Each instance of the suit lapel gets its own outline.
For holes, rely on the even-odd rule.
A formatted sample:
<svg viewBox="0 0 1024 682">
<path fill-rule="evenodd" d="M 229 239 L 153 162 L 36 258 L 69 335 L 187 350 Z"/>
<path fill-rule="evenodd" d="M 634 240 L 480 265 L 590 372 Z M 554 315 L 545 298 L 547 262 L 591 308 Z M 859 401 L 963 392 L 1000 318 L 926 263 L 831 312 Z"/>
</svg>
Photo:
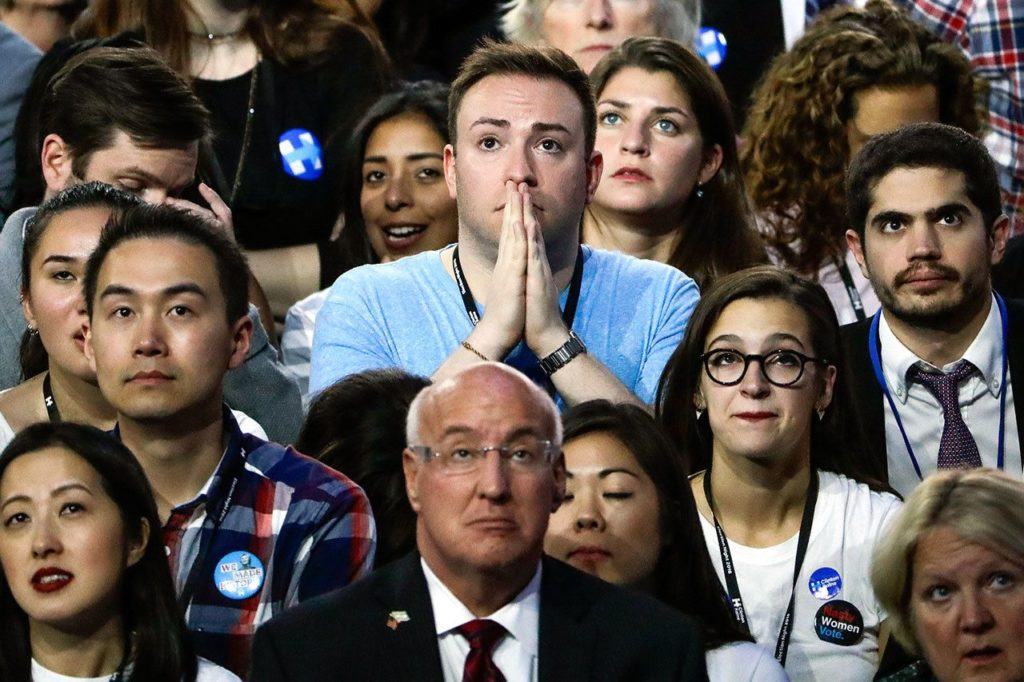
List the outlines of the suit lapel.
<svg viewBox="0 0 1024 682">
<path fill-rule="evenodd" d="M 426 682 L 440 682 L 443 677 L 438 643 L 429 592 L 418 554 L 414 553 L 398 561 L 389 580 L 381 582 L 376 593 L 380 608 L 381 648 L 379 680 L 416 680 Z"/>
<path fill-rule="evenodd" d="M 1020 444 L 1020 451 L 1024 457 L 1024 301 L 1017 299 L 1006 299 L 1008 319 L 1007 342 L 1007 351 L 1011 384 L 1013 391 L 1014 405 L 1017 427 L 1017 437 Z M 1007 434 L 1007 438 L 1012 438 L 1015 434 Z M 1009 472 L 1014 476 L 1018 472 Z"/>
<path fill-rule="evenodd" d="M 593 629 L 585 626 L 583 620 L 591 604 L 580 591 L 578 583 L 572 580 L 571 569 L 545 555 L 543 562 L 539 626 L 539 649 L 538 674 L 540 682 L 563 682 L 591 680 L 590 667 L 594 658 Z"/>
<path fill-rule="evenodd" d="M 873 369 L 868 349 L 868 341 L 871 318 L 845 326 L 841 329 L 846 357 L 846 375 L 850 404 L 845 406 L 847 410 L 847 436 L 854 442 L 860 442 L 863 448 L 861 455 L 868 473 L 882 481 L 888 481 L 884 412 L 884 398 Z"/>
</svg>

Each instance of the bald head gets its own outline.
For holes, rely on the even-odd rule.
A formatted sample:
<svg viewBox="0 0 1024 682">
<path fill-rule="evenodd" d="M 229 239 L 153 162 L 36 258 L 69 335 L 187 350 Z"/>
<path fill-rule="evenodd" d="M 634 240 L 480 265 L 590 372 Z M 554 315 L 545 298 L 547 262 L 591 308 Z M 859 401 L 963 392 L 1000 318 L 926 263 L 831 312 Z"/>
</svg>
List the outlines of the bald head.
<svg viewBox="0 0 1024 682">
<path fill-rule="evenodd" d="M 437 436 L 432 430 L 438 425 L 447 405 L 457 404 L 463 401 L 493 401 L 495 409 L 501 409 L 502 403 L 516 401 L 535 410 L 544 433 L 542 437 L 551 441 L 556 447 L 560 447 L 562 440 L 562 429 L 560 416 L 556 406 L 550 396 L 517 370 L 501 363 L 490 362 L 477 364 L 445 380 L 427 387 L 416 396 L 409 409 L 406 428 L 407 444 L 424 444 L 423 439 Z"/>
</svg>

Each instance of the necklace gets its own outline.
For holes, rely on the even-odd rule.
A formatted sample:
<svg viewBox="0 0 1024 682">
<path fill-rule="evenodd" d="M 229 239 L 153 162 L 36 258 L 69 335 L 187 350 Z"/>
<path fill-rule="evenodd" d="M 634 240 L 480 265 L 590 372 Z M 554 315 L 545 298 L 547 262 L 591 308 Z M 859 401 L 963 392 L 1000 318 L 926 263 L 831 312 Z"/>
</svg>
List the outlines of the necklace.
<svg viewBox="0 0 1024 682">
<path fill-rule="evenodd" d="M 255 111 L 255 97 L 257 89 L 258 75 L 262 57 L 257 52 L 257 62 L 251 73 L 245 121 L 243 129 L 243 137 L 239 157 L 228 200 L 228 204 L 233 207 L 241 184 L 243 169 L 251 139 L 252 127 Z"/>
<path fill-rule="evenodd" d="M 226 41 L 238 38 L 245 31 L 244 27 L 233 31 L 220 33 L 210 32 L 188 32 L 191 39 L 198 40 L 205 40 L 212 43 Z"/>
</svg>

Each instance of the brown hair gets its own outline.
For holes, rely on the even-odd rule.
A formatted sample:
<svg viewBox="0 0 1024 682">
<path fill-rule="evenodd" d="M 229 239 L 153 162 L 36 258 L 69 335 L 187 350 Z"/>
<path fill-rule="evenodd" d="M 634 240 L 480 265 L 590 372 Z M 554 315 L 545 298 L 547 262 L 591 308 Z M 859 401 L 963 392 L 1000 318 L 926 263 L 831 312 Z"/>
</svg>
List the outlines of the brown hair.
<svg viewBox="0 0 1024 682">
<path fill-rule="evenodd" d="M 95 151 L 110 147 L 118 130 L 126 133 L 136 145 L 149 148 L 177 148 L 204 141 L 210 133 L 209 114 L 185 81 L 172 71 L 154 50 L 147 48 L 128 48 L 98 47 L 73 57 L 50 80 L 39 107 L 39 150 L 46 135 L 58 134 L 73 154 L 72 171 L 80 178 L 84 177 L 90 156 Z"/>
<path fill-rule="evenodd" d="M 572 58 L 559 50 L 548 47 L 532 47 L 511 43 L 502 43 L 487 38 L 463 63 L 456 78 L 451 85 L 448 102 L 448 126 L 449 138 L 454 147 L 457 140 L 457 117 L 463 99 L 471 88 L 486 77 L 496 75 L 521 75 L 541 80 L 555 80 L 567 86 L 579 100 L 583 113 L 582 123 L 585 139 L 585 154 L 588 159 L 593 151 L 596 132 L 596 107 L 589 79 Z"/>
<path fill-rule="evenodd" d="M 975 136 L 980 126 L 975 97 L 981 81 L 972 76 L 968 61 L 958 47 L 944 43 L 908 18 L 899 8 L 884 0 L 871 0 L 865 8 L 840 7 L 813 25 L 791 50 L 777 57 L 755 90 L 743 135 L 749 140 L 740 158 L 754 206 L 764 220 L 767 243 L 788 266 L 806 274 L 815 273 L 826 258 L 844 253 L 846 224 L 843 180 L 849 154 L 845 125 L 854 115 L 854 94 L 868 88 L 931 84 L 937 89 L 941 122 L 958 126 Z"/>
<path fill-rule="evenodd" d="M 375 32 L 370 27 L 371 23 L 354 0 L 254 0 L 245 31 L 263 54 L 280 63 L 316 62 L 319 57 L 327 53 L 336 41 L 347 39 L 341 31 L 362 30 L 374 46 L 380 47 Z M 187 16 L 190 11 L 187 0 L 93 0 L 91 15 L 74 27 L 76 35 L 110 36 L 123 31 L 141 29 L 147 43 L 159 51 L 175 71 L 182 74 L 189 74 L 189 34 Z"/>
<path fill-rule="evenodd" d="M 765 263 L 767 259 L 761 239 L 753 227 L 753 221 L 739 167 L 735 130 L 730 105 L 721 83 L 704 61 L 678 43 L 664 38 L 630 38 L 606 55 L 590 74 L 595 94 L 598 98 L 610 79 L 626 67 L 637 67 L 650 73 L 665 72 L 671 75 L 689 100 L 695 114 L 705 154 L 716 144 L 721 147 L 723 155 L 721 166 L 713 178 L 701 186 L 704 196 L 698 199 L 692 192 L 681 214 L 680 240 L 667 263 L 692 276 L 704 290 L 715 278 L 753 265 Z"/>
</svg>

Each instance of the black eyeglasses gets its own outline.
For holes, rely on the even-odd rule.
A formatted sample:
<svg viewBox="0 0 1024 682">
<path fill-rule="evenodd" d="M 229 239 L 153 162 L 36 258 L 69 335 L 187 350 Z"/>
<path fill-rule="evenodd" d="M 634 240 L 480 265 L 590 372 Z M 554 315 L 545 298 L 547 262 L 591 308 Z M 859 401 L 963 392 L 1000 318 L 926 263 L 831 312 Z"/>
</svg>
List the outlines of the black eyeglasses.
<svg viewBox="0 0 1024 682">
<path fill-rule="evenodd" d="M 701 359 L 708 377 L 717 384 L 731 386 L 740 383 L 745 375 L 751 361 L 759 361 L 762 376 L 771 384 L 781 387 L 788 387 L 799 381 L 803 375 L 806 363 L 828 365 L 828 360 L 810 357 L 794 350 L 779 349 L 766 354 L 743 354 L 733 349 L 716 349 L 702 354 Z"/>
</svg>

